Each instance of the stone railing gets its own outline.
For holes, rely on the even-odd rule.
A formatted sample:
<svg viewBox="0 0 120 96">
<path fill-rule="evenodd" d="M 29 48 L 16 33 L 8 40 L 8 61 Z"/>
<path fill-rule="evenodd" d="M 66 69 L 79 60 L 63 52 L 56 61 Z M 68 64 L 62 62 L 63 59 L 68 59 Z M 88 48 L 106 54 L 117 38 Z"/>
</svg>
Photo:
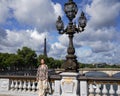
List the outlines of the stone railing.
<svg viewBox="0 0 120 96">
<path fill-rule="evenodd" d="M 78 91 L 78 95 L 76 96 L 120 96 L 120 78 L 99 78 L 87 77 L 81 76 L 77 78 L 79 86 Z M 35 76 L 0 76 L 0 92 L 0 96 L 4 96 L 2 95 L 1 94 L 4 94 L 10 96 L 37 96 L 38 86 L 38 85 L 36 81 Z M 51 87 L 51 92 L 46 96 L 61 96 L 62 91 L 61 88 L 61 79 L 62 79 L 60 75 L 51 75 L 49 79 L 49 80 Z M 69 79 L 65 79 L 67 80 L 66 82 L 70 83 Z M 68 85 L 70 86 L 69 83 Z"/>
<path fill-rule="evenodd" d="M 82 88 L 86 88 L 87 87 L 86 91 L 85 89 L 83 89 L 84 91 L 79 92 L 82 94 L 79 96 L 120 96 L 120 78 L 95 78 L 91 77 L 93 78 L 88 77 L 90 78 L 85 77 L 81 77 L 79 78 L 80 82 L 80 87 Z"/>
<path fill-rule="evenodd" d="M 36 77 L 34 76 L 9 76 L 1 75 L 0 78 L 0 96 L 4 95 L 7 96 L 5 95 L 12 96 L 26 96 L 28 95 L 33 96 L 37 96 L 38 86 L 38 82 L 37 84 Z M 60 81 L 60 77 L 59 75 L 53 76 L 55 75 L 51 75 L 51 77 L 49 79 L 50 87 L 49 96 L 52 96 L 54 90 L 54 94 L 55 93 L 54 89 L 55 87 L 55 83 L 56 81 Z"/>
</svg>

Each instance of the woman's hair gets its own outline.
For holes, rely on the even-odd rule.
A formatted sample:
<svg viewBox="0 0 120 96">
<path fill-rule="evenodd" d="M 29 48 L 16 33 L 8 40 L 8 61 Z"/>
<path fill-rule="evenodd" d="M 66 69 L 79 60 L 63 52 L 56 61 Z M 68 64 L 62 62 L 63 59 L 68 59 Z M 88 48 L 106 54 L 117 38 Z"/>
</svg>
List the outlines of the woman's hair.
<svg viewBox="0 0 120 96">
<path fill-rule="evenodd" d="M 44 58 L 41 58 L 40 61 L 42 60 L 46 61 L 45 60 Z"/>
<path fill-rule="evenodd" d="M 41 59 L 40 60 L 41 65 L 43 63 L 45 63 L 45 59 L 43 58 Z"/>
</svg>

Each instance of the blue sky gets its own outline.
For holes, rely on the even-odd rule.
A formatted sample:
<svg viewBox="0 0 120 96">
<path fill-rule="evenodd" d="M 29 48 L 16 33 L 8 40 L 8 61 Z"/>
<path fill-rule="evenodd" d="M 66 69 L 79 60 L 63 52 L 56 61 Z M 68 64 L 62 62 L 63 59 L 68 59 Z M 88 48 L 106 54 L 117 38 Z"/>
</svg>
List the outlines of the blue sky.
<svg viewBox="0 0 120 96">
<path fill-rule="evenodd" d="M 38 54 L 42 54 L 43 50 L 43 42 L 45 37 L 47 37 L 48 55 L 53 57 L 57 59 L 58 58 L 62 59 L 65 58 L 67 48 L 68 44 L 68 37 L 65 35 L 59 35 L 55 27 L 55 23 L 57 19 L 58 16 L 61 15 L 63 20 L 66 26 L 68 24 L 68 20 L 65 15 L 63 10 L 64 6 L 64 3 L 68 1 L 69 0 L 14 0 L 0 0 L 0 14 L 1 12 L 0 19 L 0 52 L 4 53 L 8 52 L 9 53 L 14 53 L 16 52 L 18 48 L 22 48 L 24 46 L 30 47 L 34 50 L 36 50 Z M 120 33 L 120 0 L 74 0 L 78 6 L 79 10 L 77 16 L 78 17 L 74 20 L 77 22 L 78 18 L 79 17 L 82 10 L 84 11 L 88 19 L 86 28 L 84 32 L 79 34 L 76 34 L 74 38 L 74 46 L 75 44 L 77 58 L 79 62 L 88 63 L 100 63 L 100 62 L 112 64 L 120 64 L 120 59 L 119 61 L 120 55 L 120 37 L 119 39 Z"/>
</svg>

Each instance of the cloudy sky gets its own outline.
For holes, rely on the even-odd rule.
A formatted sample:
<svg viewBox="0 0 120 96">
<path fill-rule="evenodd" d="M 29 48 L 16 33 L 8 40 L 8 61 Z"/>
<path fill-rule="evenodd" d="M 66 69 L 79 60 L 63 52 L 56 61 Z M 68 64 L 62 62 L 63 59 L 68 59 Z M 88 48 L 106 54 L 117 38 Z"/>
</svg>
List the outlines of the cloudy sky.
<svg viewBox="0 0 120 96">
<path fill-rule="evenodd" d="M 48 56 L 51 56 L 55 58 L 65 58 L 67 46 L 68 46 L 68 39 L 66 35 L 59 35 L 55 27 L 55 23 L 57 19 L 58 16 L 61 15 L 63 20 L 64 20 L 65 25 L 67 25 L 68 21 L 63 11 L 64 3 L 68 1 L 69 0 L 0 0 L 0 52 L 4 53 L 8 52 L 10 53 L 14 53 L 16 52 L 18 48 L 22 48 L 24 46 L 30 47 L 34 50 L 39 54 L 43 53 L 43 46 L 44 38 L 47 37 L 47 46 Z M 76 49 L 76 53 L 78 61 L 85 63 L 100 63 L 100 62 L 112 64 L 120 64 L 120 0 L 73 0 L 77 3 L 79 10 L 75 20 L 73 20 L 77 22 L 78 18 L 79 17 L 82 10 L 84 11 L 86 15 L 88 20 L 87 22 L 87 26 L 84 32 L 82 33 L 76 34 L 74 38 L 74 44 Z"/>
</svg>

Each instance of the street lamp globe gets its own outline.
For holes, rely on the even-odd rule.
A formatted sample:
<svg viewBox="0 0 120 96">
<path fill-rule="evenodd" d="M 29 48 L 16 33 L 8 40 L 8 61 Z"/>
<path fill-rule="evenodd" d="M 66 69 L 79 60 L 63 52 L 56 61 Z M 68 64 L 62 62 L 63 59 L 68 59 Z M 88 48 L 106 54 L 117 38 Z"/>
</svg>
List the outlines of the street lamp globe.
<svg viewBox="0 0 120 96">
<path fill-rule="evenodd" d="M 64 24 L 60 16 L 59 15 L 57 22 L 56 23 L 56 27 L 59 32 L 61 32 L 64 28 Z"/>
<path fill-rule="evenodd" d="M 86 25 L 87 21 L 87 20 L 84 14 L 84 12 L 82 12 L 80 17 L 79 18 L 78 23 L 79 21 L 79 23 L 78 27 L 80 28 L 81 27 L 83 31 Z"/>
<path fill-rule="evenodd" d="M 74 0 L 69 0 L 69 2 L 67 4 L 66 2 L 64 6 L 64 10 L 66 14 L 66 15 L 69 19 L 71 21 L 74 19 L 78 11 L 78 8 L 76 4 L 74 4 L 76 3 L 72 1 Z"/>
</svg>

